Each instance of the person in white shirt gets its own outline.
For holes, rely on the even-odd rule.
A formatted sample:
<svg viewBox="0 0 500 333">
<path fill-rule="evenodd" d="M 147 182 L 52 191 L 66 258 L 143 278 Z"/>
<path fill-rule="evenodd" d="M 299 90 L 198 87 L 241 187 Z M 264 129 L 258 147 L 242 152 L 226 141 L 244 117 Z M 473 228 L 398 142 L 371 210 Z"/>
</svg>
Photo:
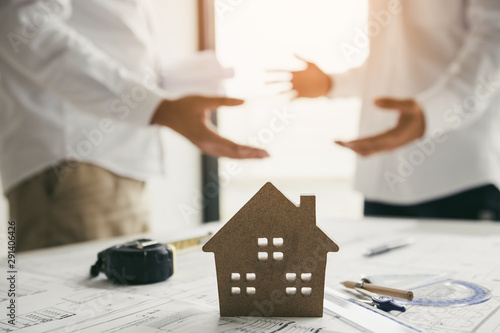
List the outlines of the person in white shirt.
<svg viewBox="0 0 500 333">
<path fill-rule="evenodd" d="M 68 0 L 5 0 L 0 3 L 0 166 L 4 192 L 9 200 L 11 218 L 17 221 L 17 251 L 106 237 L 142 232 L 148 229 L 148 215 L 144 197 L 144 182 L 149 176 L 164 174 L 161 127 L 169 127 L 187 138 L 205 153 L 232 158 L 264 158 L 268 154 L 263 150 L 239 145 L 219 136 L 206 124 L 209 111 L 221 105 L 240 105 L 243 101 L 232 98 L 191 96 L 175 100 L 165 98 L 166 92 L 159 88 L 155 71 L 159 62 L 150 22 L 150 11 L 147 0 L 72 1 Z"/>
<path fill-rule="evenodd" d="M 500 0 L 417 0 L 370 0 L 367 35 L 357 35 L 352 42 L 339 45 L 348 59 L 359 54 L 362 47 L 369 47 L 369 57 L 362 66 L 340 74 L 327 75 L 313 63 L 308 62 L 305 70 L 292 72 L 291 84 L 298 97 L 315 97 L 324 96 L 337 97 L 360 96 L 363 101 L 359 129 L 361 139 L 337 143 L 358 153 L 355 187 L 365 195 L 365 215 L 500 220 L 500 79 Z"/>
</svg>

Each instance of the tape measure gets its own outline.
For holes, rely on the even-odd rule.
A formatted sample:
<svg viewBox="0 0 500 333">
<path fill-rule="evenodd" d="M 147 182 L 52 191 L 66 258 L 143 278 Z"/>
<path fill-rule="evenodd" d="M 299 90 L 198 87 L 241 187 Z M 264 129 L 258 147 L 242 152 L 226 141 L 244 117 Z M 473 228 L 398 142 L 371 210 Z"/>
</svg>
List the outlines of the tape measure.
<svg viewBox="0 0 500 333">
<path fill-rule="evenodd" d="M 97 277 L 101 271 L 113 282 L 121 284 L 146 284 L 164 281 L 174 274 L 174 250 L 169 246 L 150 239 L 139 239 L 124 244 L 111 247 L 98 253 L 98 257 L 97 261 L 91 268 L 90 273 L 92 277 Z"/>
<path fill-rule="evenodd" d="M 113 282 L 121 284 L 146 284 L 164 281 L 173 275 L 175 266 L 175 251 L 197 245 L 210 238 L 213 233 L 208 233 L 207 235 L 178 241 L 167 244 L 163 244 L 157 241 L 149 239 L 140 239 L 111 247 L 98 253 L 98 258 L 95 264 L 91 266 L 90 273 L 91 277 L 96 277 L 102 272 Z"/>
</svg>

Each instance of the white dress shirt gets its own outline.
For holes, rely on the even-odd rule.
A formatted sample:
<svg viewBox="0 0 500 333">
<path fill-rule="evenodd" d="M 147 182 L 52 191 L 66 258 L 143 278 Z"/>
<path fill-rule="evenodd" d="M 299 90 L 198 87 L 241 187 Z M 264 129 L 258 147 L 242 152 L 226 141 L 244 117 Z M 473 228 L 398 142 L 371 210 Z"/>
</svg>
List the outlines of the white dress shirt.
<svg viewBox="0 0 500 333">
<path fill-rule="evenodd" d="M 140 179 L 163 172 L 163 153 L 159 127 L 148 126 L 153 113 L 163 97 L 163 92 L 157 87 L 156 56 L 149 19 L 147 0 L 89 0 L 81 1 L 59 0 L 3 0 L 0 4 L 0 169 L 5 193 L 21 182 L 65 159 L 78 160 L 102 166 L 120 175 Z"/>
<path fill-rule="evenodd" d="M 369 58 L 363 66 L 338 75 L 333 75 L 334 85 L 331 96 L 361 96 L 363 103 L 359 128 L 361 137 L 377 134 L 394 127 L 397 120 L 397 113 L 377 108 L 373 104 L 374 99 L 380 97 L 413 98 L 423 107 L 426 121 L 426 133 L 422 139 L 394 151 L 358 159 L 355 181 L 355 187 L 364 193 L 366 200 L 395 204 L 414 204 L 454 194 L 475 187 L 489 184 L 500 185 L 500 0 L 371 0 L 369 20 L 370 50 Z M 357 36 L 352 42 L 342 45 L 343 51 L 347 58 L 355 56 L 363 45 L 363 36 Z"/>
</svg>

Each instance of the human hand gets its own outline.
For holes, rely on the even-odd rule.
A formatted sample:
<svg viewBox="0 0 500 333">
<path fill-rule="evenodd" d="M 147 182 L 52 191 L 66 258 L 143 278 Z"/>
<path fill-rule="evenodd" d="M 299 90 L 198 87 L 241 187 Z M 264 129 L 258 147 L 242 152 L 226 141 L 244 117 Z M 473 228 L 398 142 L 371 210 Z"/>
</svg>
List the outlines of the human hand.
<svg viewBox="0 0 500 333">
<path fill-rule="evenodd" d="M 405 145 L 423 136 L 425 129 L 425 120 L 423 111 L 418 103 L 412 99 L 407 99 L 403 100 L 390 98 L 382 98 L 375 100 L 375 105 L 383 109 L 396 110 L 399 114 L 399 118 L 396 126 L 388 131 L 377 135 L 348 142 L 336 141 L 336 143 L 344 147 L 351 149 L 362 156 L 368 156 L 380 152 L 392 150 Z"/>
<path fill-rule="evenodd" d="M 272 84 L 277 83 L 285 83 L 290 82 L 292 86 L 291 90 L 296 91 L 296 98 L 304 97 L 311 98 L 326 96 L 331 89 L 333 85 L 332 79 L 320 69 L 317 65 L 302 58 L 296 55 L 297 58 L 305 62 L 306 66 L 305 70 L 298 71 L 276 70 L 271 70 L 268 72 L 286 72 L 291 74 L 292 78 L 289 80 L 281 80 L 268 82 Z M 291 91 L 285 91 L 282 93 L 287 93 Z"/>
<path fill-rule="evenodd" d="M 176 100 L 165 100 L 160 104 L 155 113 L 152 120 L 152 124 L 160 125 L 169 127 L 185 137 L 205 153 L 219 157 L 226 157 L 238 159 L 264 158 L 270 156 L 265 150 L 237 144 L 220 136 L 214 131 L 213 127 L 208 121 L 209 113 L 221 106 L 235 106 L 243 104 L 244 100 L 222 97 L 187 96 Z"/>
</svg>

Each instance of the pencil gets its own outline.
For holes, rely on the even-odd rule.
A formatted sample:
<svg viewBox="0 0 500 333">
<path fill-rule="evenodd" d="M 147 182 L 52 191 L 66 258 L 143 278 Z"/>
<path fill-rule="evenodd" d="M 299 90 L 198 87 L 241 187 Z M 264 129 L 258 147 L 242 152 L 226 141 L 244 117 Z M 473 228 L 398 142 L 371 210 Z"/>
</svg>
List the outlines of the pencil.
<svg viewBox="0 0 500 333">
<path fill-rule="evenodd" d="M 361 282 L 359 283 L 351 281 L 345 281 L 340 283 L 348 288 L 353 288 L 351 289 L 359 288 L 378 294 L 388 296 L 409 300 L 411 301 L 414 297 L 413 292 L 409 291 L 392 288 L 375 285 L 369 283 Z"/>
</svg>

